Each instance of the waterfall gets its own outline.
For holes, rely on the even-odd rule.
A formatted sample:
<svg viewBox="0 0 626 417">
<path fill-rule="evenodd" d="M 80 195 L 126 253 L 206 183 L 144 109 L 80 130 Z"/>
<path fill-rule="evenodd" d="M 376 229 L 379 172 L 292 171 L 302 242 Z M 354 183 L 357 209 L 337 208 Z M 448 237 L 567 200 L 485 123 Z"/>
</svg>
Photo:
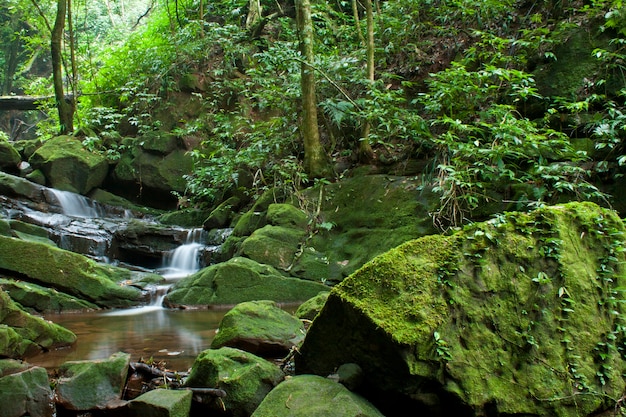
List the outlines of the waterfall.
<svg viewBox="0 0 626 417">
<path fill-rule="evenodd" d="M 97 203 L 79 194 L 55 189 L 49 189 L 50 193 L 53 195 L 61 209 L 63 214 L 68 216 L 86 218 L 97 218 L 103 215 L 101 208 L 99 207 Z"/>
<path fill-rule="evenodd" d="M 185 243 L 165 255 L 163 268 L 164 268 L 163 276 L 167 279 L 181 278 L 189 275 L 199 270 L 201 266 L 200 263 L 200 252 L 204 245 L 202 242 L 204 241 L 206 232 L 200 228 L 188 230 Z"/>
</svg>

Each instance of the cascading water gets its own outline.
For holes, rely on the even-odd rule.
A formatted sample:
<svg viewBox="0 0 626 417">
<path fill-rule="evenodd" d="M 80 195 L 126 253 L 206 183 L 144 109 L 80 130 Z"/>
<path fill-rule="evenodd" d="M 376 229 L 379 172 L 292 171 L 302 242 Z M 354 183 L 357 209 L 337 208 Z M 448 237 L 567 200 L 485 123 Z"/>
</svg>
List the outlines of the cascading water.
<svg viewBox="0 0 626 417">
<path fill-rule="evenodd" d="M 200 251 L 204 246 L 202 242 L 206 239 L 206 232 L 202 229 L 193 229 L 188 231 L 185 243 L 174 250 L 165 255 L 162 275 L 167 279 L 174 279 L 184 277 L 196 272 L 200 269 Z"/>
<path fill-rule="evenodd" d="M 101 207 L 95 202 L 79 194 L 55 189 L 48 189 L 51 194 L 53 195 L 62 211 L 62 214 L 73 217 L 90 218 L 95 218 L 102 217 L 104 213 Z"/>
</svg>

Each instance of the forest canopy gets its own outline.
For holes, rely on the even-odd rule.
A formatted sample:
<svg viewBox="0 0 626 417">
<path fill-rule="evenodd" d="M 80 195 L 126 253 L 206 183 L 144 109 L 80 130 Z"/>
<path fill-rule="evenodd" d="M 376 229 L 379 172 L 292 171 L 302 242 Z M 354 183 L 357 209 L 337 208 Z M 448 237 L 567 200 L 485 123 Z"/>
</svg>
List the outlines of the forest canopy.
<svg viewBox="0 0 626 417">
<path fill-rule="evenodd" d="M 535 1 L 452 0 L 342 1 L 227 0 L 206 2 L 194 0 L 109 0 L 97 3 L 84 0 L 7 0 L 1 10 L 0 83 L 3 95 L 13 94 L 52 97 L 40 105 L 46 116 L 36 121 L 37 135 L 44 140 L 69 127 L 59 119 L 59 94 L 55 101 L 50 50 L 61 2 L 66 6 L 61 42 L 61 80 L 67 100 L 76 100 L 70 130 L 90 150 L 106 154 L 113 162 L 129 149 L 129 138 L 139 138 L 150 132 L 165 132 L 193 142 L 194 170 L 187 177 L 186 197 L 198 205 L 215 205 L 229 189 L 244 185 L 254 193 L 271 186 L 291 190 L 318 180 L 334 180 L 346 167 L 362 164 L 389 165 L 418 160 L 424 163 L 419 173 L 441 200 L 434 219 L 443 227 L 461 223 L 487 203 L 504 199 L 518 209 L 577 198 L 610 203 L 600 184 L 620 178 L 626 158 L 624 148 L 624 46 L 626 31 L 626 10 L 620 1 Z M 313 170 L 307 164 L 306 138 L 312 125 L 317 129 L 320 157 L 329 169 Z M 18 138 L 15 118 L 2 127 L 13 140 Z M 317 114 L 314 122 L 306 122 L 312 110 Z M 306 96 L 313 99 L 313 106 L 304 105 Z"/>
</svg>

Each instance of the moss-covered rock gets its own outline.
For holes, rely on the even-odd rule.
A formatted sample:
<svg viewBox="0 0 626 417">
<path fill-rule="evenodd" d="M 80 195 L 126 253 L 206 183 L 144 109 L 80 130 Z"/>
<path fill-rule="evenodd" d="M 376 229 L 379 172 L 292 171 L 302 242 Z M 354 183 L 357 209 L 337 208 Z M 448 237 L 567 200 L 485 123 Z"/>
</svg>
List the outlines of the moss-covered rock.
<svg viewBox="0 0 626 417">
<path fill-rule="evenodd" d="M 239 255 L 252 259 L 260 263 L 270 265 L 278 269 L 286 271 L 290 269 L 293 264 L 296 260 L 296 255 L 300 246 L 304 243 L 306 235 L 304 228 L 298 229 L 289 227 L 269 225 L 256 230 L 247 238 L 242 242 L 239 251 Z"/>
<path fill-rule="evenodd" d="M 50 386 L 47 373 L 45 369 L 40 367 L 32 367 L 23 363 L 11 360 L 2 360 L 0 363 L 0 404 L 2 404 L 2 416 L 9 417 L 18 417 L 22 416 L 39 417 L 51 417 L 56 415 L 56 411 Z"/>
<path fill-rule="evenodd" d="M 10 142 L 0 139 L 0 170 L 12 172 L 18 172 L 18 165 L 21 161 L 21 157 L 17 150 L 13 146 Z"/>
<path fill-rule="evenodd" d="M 219 348 L 225 346 L 236 348 L 265 357 L 285 357 L 294 346 L 298 346 L 304 339 L 305 331 L 303 323 L 298 319 L 282 309 L 274 301 L 263 300 L 240 303 L 224 315 L 221 321 L 216 335 L 211 344 L 211 348 Z"/>
<path fill-rule="evenodd" d="M 292 227 L 300 229 L 304 229 L 308 223 L 308 216 L 301 210 L 290 204 L 275 204 L 277 203 L 268 205 L 266 214 L 266 218 L 269 224 L 276 226 Z"/>
<path fill-rule="evenodd" d="M 363 368 L 367 386 L 378 392 L 369 399 L 384 403 L 385 393 L 395 400 L 380 407 L 382 412 L 392 414 L 407 407 L 445 410 L 443 414 L 584 416 L 612 406 L 622 394 L 626 366 L 619 349 L 626 339 L 623 323 L 626 311 L 620 299 L 625 284 L 623 223 L 615 213 L 590 203 L 572 203 L 566 205 L 543 208 L 530 213 L 507 213 L 488 222 L 476 224 L 450 236 L 431 236 L 409 242 L 378 257 L 333 289 L 324 307 L 311 326 L 296 363 L 298 372 L 327 375 L 343 363 L 356 363 Z"/>
<path fill-rule="evenodd" d="M 46 285 L 104 307 L 122 307 L 134 304 L 141 298 L 141 292 L 137 289 L 123 284 L 132 277 L 130 271 L 112 266 L 99 264 L 89 258 L 42 243 L 26 241 L 8 237 L 0 236 L 0 251 L 3 255 L 0 259 L 0 268 L 25 277 L 29 280 Z"/>
<path fill-rule="evenodd" d="M 122 352 L 111 355 L 109 358 L 100 360 L 70 361 L 63 364 L 58 371 L 59 377 L 56 382 L 55 395 L 58 405 L 68 410 L 86 411 L 91 410 L 100 410 L 123 405 L 121 400 L 130 362 L 130 355 Z"/>
<path fill-rule="evenodd" d="M 0 357 L 21 358 L 38 353 L 42 351 L 70 345 L 76 341 L 76 336 L 68 330 L 55 324 L 29 314 L 22 310 L 4 291 L 0 290 Z"/>
<path fill-rule="evenodd" d="M 241 197 L 233 196 L 220 203 L 215 209 L 213 209 L 207 218 L 203 221 L 203 226 L 206 230 L 217 229 L 228 227 L 230 227 L 236 212 L 241 203 Z"/>
<path fill-rule="evenodd" d="M 329 291 L 325 291 L 320 293 L 314 297 L 306 301 L 299 306 L 294 315 L 300 319 L 313 320 L 322 309 L 330 293 Z"/>
<path fill-rule="evenodd" d="M 6 292 L 13 300 L 19 303 L 22 307 L 33 310 L 40 313 L 63 312 L 87 310 L 94 310 L 100 308 L 96 305 L 50 288 L 43 287 L 36 284 L 19 281 L 0 278 L 0 288 Z"/>
<path fill-rule="evenodd" d="M 99 187 L 107 176 L 109 166 L 105 157 L 86 150 L 78 139 L 68 136 L 60 136 L 48 140 L 30 157 L 29 162 L 36 169 L 40 169 L 46 177 L 48 185 L 54 188 L 82 194 L 86 194 L 94 188 Z"/>
<path fill-rule="evenodd" d="M 178 390 L 156 389 L 147 392 L 129 402 L 127 406 L 127 411 L 124 415 L 130 417 L 188 417 L 191 408 L 192 398 L 192 392 L 188 390 Z"/>
<path fill-rule="evenodd" d="M 244 351 L 227 347 L 224 347 L 216 350 L 212 349 L 206 350 L 197 356 L 185 385 L 191 387 L 212 387 L 222 389 L 228 394 L 223 400 L 227 415 L 235 417 L 249 417 L 269 392 L 284 379 L 284 374 L 277 366 L 270 362 Z"/>
<path fill-rule="evenodd" d="M 297 302 L 305 300 L 329 288 L 322 284 L 283 276 L 271 266 L 260 264 L 247 258 L 237 257 L 225 262 L 207 267 L 198 272 L 175 283 L 165 299 L 165 304 L 172 307 L 185 306 L 203 306 L 234 305 L 245 301 L 264 300 L 271 300 L 279 302 Z"/>
<path fill-rule="evenodd" d="M 44 200 L 43 187 L 28 180 L 4 172 L 0 172 L 0 194 L 12 197 L 23 197 L 34 202 L 40 202 Z"/>
<path fill-rule="evenodd" d="M 284 381 L 268 394 L 252 415 L 252 417 L 324 417 L 328 416 L 339 417 L 384 417 L 375 407 L 362 397 L 348 390 L 345 386 L 323 377 L 312 375 L 300 375 Z"/>
</svg>

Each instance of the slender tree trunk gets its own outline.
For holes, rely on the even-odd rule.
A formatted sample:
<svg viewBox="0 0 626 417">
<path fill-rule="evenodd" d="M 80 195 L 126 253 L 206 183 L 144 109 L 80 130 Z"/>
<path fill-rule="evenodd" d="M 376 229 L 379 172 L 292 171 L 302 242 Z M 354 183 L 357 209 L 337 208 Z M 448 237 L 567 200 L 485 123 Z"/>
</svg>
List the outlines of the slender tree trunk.
<svg viewBox="0 0 626 417">
<path fill-rule="evenodd" d="M 313 46 L 314 40 L 310 0 L 296 0 L 297 23 L 300 39 L 300 49 L 303 60 L 301 64 L 302 115 L 303 119 L 301 128 L 304 144 L 304 169 L 311 178 L 318 178 L 328 176 L 330 172 L 328 160 L 321 143 L 318 125 L 315 77 L 314 69 L 311 65 L 314 60 L 314 50 Z"/>
<path fill-rule="evenodd" d="M 358 0 L 352 0 L 352 5 L 353 17 L 355 24 L 356 29 L 357 31 L 357 35 L 361 43 L 365 44 L 365 40 L 362 33 L 361 28 L 359 15 L 358 6 Z"/>
<path fill-rule="evenodd" d="M 57 0 L 57 13 L 55 23 L 52 29 L 51 36 L 51 56 L 55 97 L 59 116 L 60 130 L 61 134 L 69 133 L 73 131 L 74 100 L 72 99 L 66 100 L 64 92 L 63 77 L 62 43 L 67 10 L 67 0 Z"/>
<path fill-rule="evenodd" d="M 365 0 L 366 18 L 367 26 L 366 49 L 366 64 L 367 78 L 371 88 L 375 78 L 374 53 L 374 30 L 372 0 Z M 371 125 L 369 121 L 365 120 L 363 125 L 357 153 L 358 160 L 361 162 L 369 162 L 373 157 L 373 152 L 369 140 Z"/>
</svg>

